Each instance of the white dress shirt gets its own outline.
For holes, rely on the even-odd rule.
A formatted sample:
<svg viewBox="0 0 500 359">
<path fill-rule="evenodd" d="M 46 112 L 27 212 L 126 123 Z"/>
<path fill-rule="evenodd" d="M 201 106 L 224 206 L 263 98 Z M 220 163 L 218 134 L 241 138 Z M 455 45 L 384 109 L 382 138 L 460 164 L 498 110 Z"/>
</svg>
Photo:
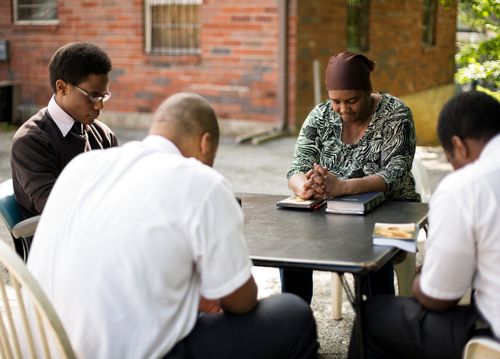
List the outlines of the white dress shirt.
<svg viewBox="0 0 500 359">
<path fill-rule="evenodd" d="M 242 212 L 226 180 L 213 169 L 196 160 L 183 157 L 173 143 L 160 136 L 150 136 L 141 142 L 132 142 L 122 147 L 82 154 L 69 163 L 55 184 L 41 218 L 29 257 L 28 266 L 47 294 L 59 315 L 77 354 L 83 358 L 157 358 L 167 353 L 175 343 L 189 334 L 195 324 L 200 294 L 212 300 L 228 295 L 245 283 L 251 277 L 251 264 L 242 232 Z"/>
<path fill-rule="evenodd" d="M 64 138 L 68 134 L 75 122 L 75 120 L 58 105 L 55 99 L 55 96 L 52 96 L 51 100 L 50 100 L 48 105 L 47 110 L 50 116 L 54 121 L 60 130 Z"/>
<path fill-rule="evenodd" d="M 478 160 L 448 175 L 440 184 L 430 200 L 429 230 L 421 279 L 421 289 L 427 295 L 439 299 L 450 300 L 460 298 L 471 286 L 475 291 L 475 298 L 478 309 L 491 325 L 496 336 L 500 339 L 500 135 L 496 135 L 484 148 Z"/>
</svg>

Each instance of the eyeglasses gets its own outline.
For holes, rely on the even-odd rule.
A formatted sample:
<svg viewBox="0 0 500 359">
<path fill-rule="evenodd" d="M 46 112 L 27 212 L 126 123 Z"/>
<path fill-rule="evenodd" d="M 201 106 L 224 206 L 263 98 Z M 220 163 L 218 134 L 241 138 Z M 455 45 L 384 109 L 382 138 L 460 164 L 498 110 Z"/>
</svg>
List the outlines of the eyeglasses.
<svg viewBox="0 0 500 359">
<path fill-rule="evenodd" d="M 84 95 L 86 96 L 89 101 L 93 104 L 95 104 L 102 101 L 103 102 L 104 102 L 108 101 L 111 97 L 111 92 L 107 91 L 102 95 L 100 96 L 93 96 L 91 95 L 86 91 L 74 84 L 71 85 L 76 88 L 78 90 Z"/>
</svg>

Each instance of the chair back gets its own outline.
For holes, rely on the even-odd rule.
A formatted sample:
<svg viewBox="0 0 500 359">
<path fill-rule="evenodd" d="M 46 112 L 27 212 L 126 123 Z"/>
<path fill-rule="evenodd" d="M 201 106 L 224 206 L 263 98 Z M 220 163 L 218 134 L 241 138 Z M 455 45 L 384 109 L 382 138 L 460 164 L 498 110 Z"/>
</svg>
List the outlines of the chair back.
<svg viewBox="0 0 500 359">
<path fill-rule="evenodd" d="M 7 273 L 12 289 L 6 283 L 5 277 L 0 279 L 0 292 L 2 300 L 2 309 L 0 313 L 0 358 L 21 358 L 25 357 L 38 358 L 51 358 L 56 357 L 72 359 L 76 357 L 62 324 L 47 297 L 38 283 L 19 256 L 4 242 L 0 240 L 0 263 L 3 267 L 3 272 Z"/>
<path fill-rule="evenodd" d="M 10 179 L 0 183 L 0 217 L 11 234 L 12 228 L 19 222 L 21 218 L 16 199 L 14 195 L 12 179 Z"/>
<path fill-rule="evenodd" d="M 499 341 L 489 337 L 476 337 L 469 340 L 464 350 L 463 359 L 500 359 L 500 343 Z"/>
<path fill-rule="evenodd" d="M 420 194 L 423 202 L 429 202 L 431 196 L 431 192 L 429 176 L 428 172 L 421 160 L 414 156 L 411 172 L 415 180 L 416 192 Z"/>
</svg>

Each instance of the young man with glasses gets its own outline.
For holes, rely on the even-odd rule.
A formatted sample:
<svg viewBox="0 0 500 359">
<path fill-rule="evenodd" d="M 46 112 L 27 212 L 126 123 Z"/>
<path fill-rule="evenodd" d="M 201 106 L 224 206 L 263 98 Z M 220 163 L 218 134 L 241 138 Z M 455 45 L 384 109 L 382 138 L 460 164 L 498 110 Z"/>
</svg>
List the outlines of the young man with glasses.
<svg viewBox="0 0 500 359">
<path fill-rule="evenodd" d="M 50 83 L 54 93 L 47 107 L 42 109 L 19 128 L 13 139 L 11 157 L 11 165 L 14 190 L 22 218 L 28 218 L 42 213 L 49 194 L 57 178 L 67 163 L 80 153 L 94 149 L 100 149 L 117 146 L 117 139 L 108 126 L 97 120 L 105 103 L 112 96 L 108 89 L 110 72 L 112 67 L 108 55 L 101 49 L 93 44 L 76 42 L 64 45 L 55 52 L 49 64 Z M 27 253 L 24 249 L 16 248 L 26 260 Z"/>
</svg>

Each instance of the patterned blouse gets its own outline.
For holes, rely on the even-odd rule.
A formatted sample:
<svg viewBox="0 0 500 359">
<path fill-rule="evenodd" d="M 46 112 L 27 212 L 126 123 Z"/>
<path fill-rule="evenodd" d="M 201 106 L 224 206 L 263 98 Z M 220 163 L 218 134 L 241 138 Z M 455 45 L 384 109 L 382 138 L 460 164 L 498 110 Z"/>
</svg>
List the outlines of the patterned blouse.
<svg viewBox="0 0 500 359">
<path fill-rule="evenodd" d="M 346 144 L 341 141 L 342 127 L 341 117 L 332 108 L 330 100 L 326 100 L 315 107 L 307 117 L 301 129 L 295 148 L 292 164 L 287 175 L 288 179 L 293 175 L 299 173 L 305 173 L 312 168 L 313 164 L 317 163 L 327 168 L 341 179 L 359 178 L 374 174 L 381 176 L 385 182 L 387 187 L 385 195 L 389 200 L 399 200 L 420 201 L 420 196 L 415 190 L 415 182 L 411 172 L 416 144 L 416 135 L 411 110 L 400 100 L 388 94 L 381 93 L 381 98 L 369 124 L 363 136 L 356 144 Z"/>
</svg>

